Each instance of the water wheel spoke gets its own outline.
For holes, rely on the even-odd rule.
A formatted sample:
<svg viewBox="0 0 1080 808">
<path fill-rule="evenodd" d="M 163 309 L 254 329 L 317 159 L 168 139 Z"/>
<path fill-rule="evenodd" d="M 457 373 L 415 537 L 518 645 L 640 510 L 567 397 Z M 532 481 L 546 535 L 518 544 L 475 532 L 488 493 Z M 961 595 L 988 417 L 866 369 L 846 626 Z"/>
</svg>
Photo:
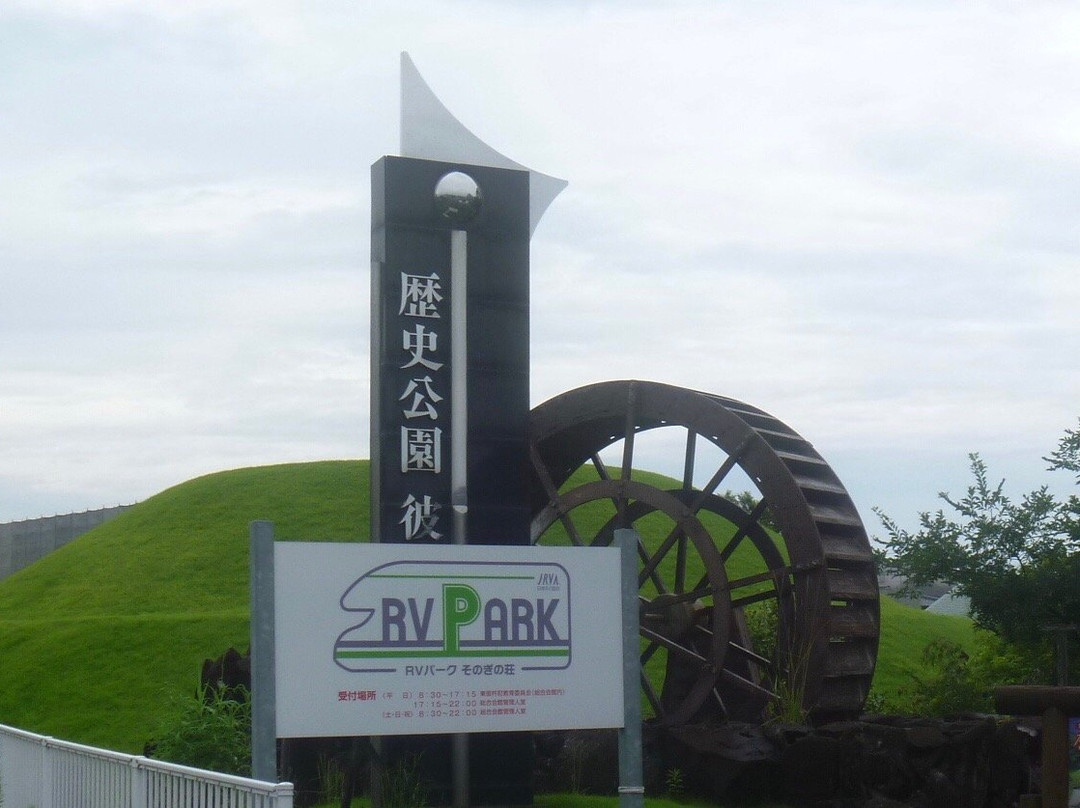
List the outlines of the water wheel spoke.
<svg viewBox="0 0 1080 808">
<path fill-rule="evenodd" d="M 683 491 L 690 492 L 693 488 L 693 480 L 696 452 L 697 433 L 688 428 L 684 456 L 684 465 L 682 483 Z M 684 532 L 678 538 L 675 571 L 675 591 L 682 591 L 685 586 L 687 559 L 687 549 L 688 539 Z"/>
<path fill-rule="evenodd" d="M 691 592 L 700 592 L 708 590 L 711 595 L 718 596 L 726 594 L 730 597 L 731 592 L 740 588 L 770 581 L 776 583 L 776 588 L 736 598 L 731 598 L 731 603 L 733 607 L 743 606 L 766 600 L 775 599 L 779 600 L 778 590 L 786 590 L 786 575 L 792 571 L 788 566 L 777 570 L 771 570 L 754 575 L 728 581 L 726 585 L 712 585 L 707 575 L 700 578 Z"/>
<path fill-rule="evenodd" d="M 779 698 L 778 694 L 761 685 L 755 683 L 739 675 L 725 667 L 720 673 L 721 678 L 739 688 L 759 695 L 763 695 L 771 699 L 775 699 Z"/>
<path fill-rule="evenodd" d="M 644 543 L 639 536 L 638 547 L 638 555 L 640 560 L 644 563 L 645 567 L 639 575 L 639 588 L 643 585 L 647 577 L 653 584 L 659 594 L 668 594 L 669 591 L 666 584 L 653 565 L 650 569 L 650 557 Z"/>
<path fill-rule="evenodd" d="M 591 461 L 599 479 L 607 481 L 611 480 L 610 474 L 605 463 L 600 457 L 598 453 L 593 453 L 591 456 Z"/>
<path fill-rule="evenodd" d="M 568 510 L 564 507 L 557 488 L 541 458 L 536 443 L 530 443 L 530 459 L 550 503 L 556 507 L 558 520 L 565 530 L 569 539 L 576 546 L 584 546 L 585 543 L 570 516 Z"/>
<path fill-rule="evenodd" d="M 714 494 L 721 483 L 726 477 L 737 465 L 737 458 L 733 456 L 729 456 L 713 475 L 701 490 L 699 497 L 702 501 L 710 495 Z"/>
<path fill-rule="evenodd" d="M 676 558 L 674 582 L 674 588 L 676 592 L 680 592 L 685 588 L 687 561 L 687 548 L 688 540 L 684 533 L 680 532 L 677 542 L 676 551 Z"/>
<path fill-rule="evenodd" d="M 726 590 L 721 586 L 713 585 L 710 581 L 709 576 L 706 572 L 699 579 L 694 586 L 688 591 L 701 591 L 705 589 L 708 589 L 715 594 L 721 594 Z"/>
<path fill-rule="evenodd" d="M 612 479 L 606 465 L 598 453 L 592 453 L 590 460 L 600 480 L 610 482 Z M 618 517 L 619 525 L 625 527 L 623 513 L 624 515 L 625 502 L 616 496 L 612 496 L 610 500 Z M 611 532 L 605 530 L 598 534 L 591 544 L 591 546 L 608 546 L 613 539 L 613 535 L 606 535 Z M 606 541 L 600 542 L 601 537 L 604 537 Z"/>
<path fill-rule="evenodd" d="M 773 661 L 734 641 L 729 639 L 727 646 L 729 652 L 733 652 L 743 659 L 763 669 L 771 675 L 775 672 L 776 666 Z M 713 634 L 710 628 L 699 623 L 695 625 L 693 630 L 695 634 L 700 636 L 705 642 L 711 642 Z"/>
<path fill-rule="evenodd" d="M 664 600 L 664 609 L 673 605 L 683 603 L 692 603 L 710 596 L 714 595 L 714 589 L 709 586 L 679 593 L 675 593 L 667 595 Z M 650 611 L 650 604 L 647 600 L 643 608 L 646 612 Z"/>
<path fill-rule="evenodd" d="M 740 608 L 757 603 L 773 600 L 780 601 L 776 592 L 771 590 L 765 590 L 760 592 L 737 598 L 732 598 L 731 601 L 732 608 Z"/>
<path fill-rule="evenodd" d="M 770 570 L 736 579 L 729 579 L 726 588 L 729 592 L 734 591 L 749 586 L 765 582 L 775 583 L 778 577 L 787 575 L 792 571 L 788 566 L 778 570 Z"/>
<path fill-rule="evenodd" d="M 558 500 L 559 496 L 558 489 L 541 457 L 537 446 L 534 441 L 529 447 L 530 461 L 549 501 L 554 502 Z"/>
<path fill-rule="evenodd" d="M 755 665 L 770 675 L 775 674 L 776 666 L 773 661 L 733 641 L 729 641 L 728 646 L 728 651 L 734 653 L 743 659 Z"/>
<path fill-rule="evenodd" d="M 655 553 L 650 557 L 646 548 L 641 544 L 642 550 L 641 557 L 645 564 L 639 574 L 639 586 L 643 584 L 647 578 L 653 578 L 655 582 L 657 568 L 674 545 L 680 536 L 686 536 L 681 526 L 677 524 L 657 549 Z M 675 591 L 680 591 L 680 587 L 676 584 Z"/>
<path fill-rule="evenodd" d="M 637 411 L 637 387 L 632 383 L 628 391 L 628 397 L 624 425 L 623 438 L 624 442 L 621 469 L 621 479 L 626 480 L 631 479 L 633 460 L 634 441 L 637 429 L 636 425 Z"/>
<path fill-rule="evenodd" d="M 659 697 L 652 683 L 643 669 L 640 678 L 642 690 L 644 691 L 647 700 L 652 708 L 655 716 L 661 717 L 665 714 Z"/>
<path fill-rule="evenodd" d="M 735 533 L 731 539 L 721 552 L 721 558 L 726 562 L 738 547 L 741 542 L 748 537 L 751 525 L 757 525 L 761 517 L 765 512 L 767 505 L 766 501 L 762 499 L 757 504 L 750 513 L 744 523 L 738 527 Z"/>
<path fill-rule="evenodd" d="M 714 494 L 721 483 L 732 470 L 736 467 L 741 456 L 748 446 L 751 438 L 747 437 L 734 451 L 730 453 L 723 463 L 701 490 L 691 509 L 696 513 L 708 497 Z"/>
<path fill-rule="evenodd" d="M 714 686 L 710 692 L 710 697 L 714 704 L 720 716 L 727 718 L 728 716 L 728 709 L 722 696 L 718 688 Z"/>
<path fill-rule="evenodd" d="M 640 656 L 640 664 L 644 667 L 661 647 L 657 642 L 650 642 Z"/>
<path fill-rule="evenodd" d="M 568 515 L 560 515 L 560 521 L 566 531 L 571 542 L 575 546 L 585 546 L 585 542 L 579 534 L 575 525 Z"/>
<path fill-rule="evenodd" d="M 558 514 L 558 518 L 559 522 L 563 527 L 571 543 L 575 546 L 581 547 L 586 545 L 587 542 L 582 537 L 568 511 L 564 509 L 560 508 Z"/>
<path fill-rule="evenodd" d="M 684 452 L 684 465 L 682 481 L 682 489 L 689 490 L 693 488 L 693 477 L 696 453 L 696 445 L 697 433 L 691 429 L 688 429 L 686 442 Z"/>
<path fill-rule="evenodd" d="M 698 662 L 705 666 L 710 666 L 710 661 L 693 649 L 685 646 L 651 629 L 642 626 L 640 629 L 640 634 L 652 641 L 657 643 L 667 649 L 669 653 L 673 653 Z"/>
<path fill-rule="evenodd" d="M 654 512 L 654 508 L 650 507 L 647 503 L 636 501 L 624 509 L 618 506 L 617 494 L 610 497 L 616 508 L 617 514 L 601 528 L 592 542 L 592 546 L 609 546 L 613 542 L 615 530 L 624 518 L 632 524 L 637 520 Z M 648 568 L 650 559 L 643 534 L 640 530 L 637 550 L 639 559 L 646 568 L 648 575 L 658 593 L 663 594 L 668 592 L 667 585 L 654 567 Z M 643 572 L 639 582 L 639 587 L 644 584 L 645 576 Z M 612 486 L 622 487 L 616 482 L 609 481 Z"/>
</svg>

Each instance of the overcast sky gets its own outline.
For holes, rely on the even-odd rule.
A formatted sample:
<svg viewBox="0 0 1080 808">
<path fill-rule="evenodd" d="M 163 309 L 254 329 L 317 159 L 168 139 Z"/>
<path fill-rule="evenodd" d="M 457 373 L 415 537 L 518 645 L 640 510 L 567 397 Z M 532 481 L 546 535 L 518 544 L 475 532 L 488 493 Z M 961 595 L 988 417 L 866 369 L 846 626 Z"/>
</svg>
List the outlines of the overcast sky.
<svg viewBox="0 0 1080 808">
<path fill-rule="evenodd" d="M 432 89 L 466 126 L 509 157 L 571 182 L 543 219 L 532 242 L 532 400 L 605 379 L 642 377 L 750 401 L 782 419 L 814 443 L 848 486 L 872 534 L 881 532 L 873 506 L 910 525 L 943 488 L 959 495 L 968 482 L 966 454 L 978 450 L 1016 494 L 1045 482 L 1061 490 L 1072 481 L 1045 473 L 1042 459 L 1080 415 L 1080 12 L 1067 3 L 821 2 L 426 2 L 351 0 L 3 0 L 0 17 L 0 522 L 132 502 L 202 473 L 282 461 L 368 457 L 369 167 L 397 149 L 399 52 L 407 49 Z"/>
</svg>

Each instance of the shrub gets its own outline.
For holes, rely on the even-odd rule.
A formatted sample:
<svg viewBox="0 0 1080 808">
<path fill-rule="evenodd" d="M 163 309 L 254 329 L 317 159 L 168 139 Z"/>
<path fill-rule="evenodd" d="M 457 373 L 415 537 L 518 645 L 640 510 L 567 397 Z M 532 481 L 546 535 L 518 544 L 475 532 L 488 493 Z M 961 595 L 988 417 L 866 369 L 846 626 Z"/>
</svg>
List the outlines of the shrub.
<svg viewBox="0 0 1080 808">
<path fill-rule="evenodd" d="M 685 781 L 683 773 L 681 769 L 677 767 L 673 767 L 666 770 L 664 778 L 665 793 L 671 798 L 677 800 L 681 798 L 685 791 Z"/>
<path fill-rule="evenodd" d="M 922 655 L 927 672 L 924 677 L 914 677 L 914 682 L 910 689 L 902 694 L 904 711 L 922 715 L 946 715 L 967 712 L 993 712 L 992 690 L 995 686 L 1005 684 L 1025 684 L 1040 680 L 1044 674 L 1033 660 L 989 631 L 977 631 L 974 648 L 970 654 L 954 641 L 936 640 L 928 644 Z"/>
<path fill-rule="evenodd" d="M 249 693 L 245 688 L 231 688 L 228 696 L 220 689 L 201 686 L 194 695 L 180 699 L 175 717 L 163 725 L 157 736 L 154 752 L 156 757 L 181 764 L 227 774 L 251 776 L 251 709 Z"/>
</svg>

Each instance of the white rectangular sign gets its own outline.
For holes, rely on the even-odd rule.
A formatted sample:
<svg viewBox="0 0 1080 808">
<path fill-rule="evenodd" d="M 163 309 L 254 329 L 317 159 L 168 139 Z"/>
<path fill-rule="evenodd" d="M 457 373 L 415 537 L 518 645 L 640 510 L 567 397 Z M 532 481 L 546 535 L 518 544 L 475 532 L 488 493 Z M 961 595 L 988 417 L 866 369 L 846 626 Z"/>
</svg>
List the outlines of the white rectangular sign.
<svg viewBox="0 0 1080 808">
<path fill-rule="evenodd" d="M 619 548 L 412 545 L 396 544 L 276 542 L 275 547 L 276 720 L 278 737 L 350 736 L 620 727 L 623 723 Z"/>
</svg>

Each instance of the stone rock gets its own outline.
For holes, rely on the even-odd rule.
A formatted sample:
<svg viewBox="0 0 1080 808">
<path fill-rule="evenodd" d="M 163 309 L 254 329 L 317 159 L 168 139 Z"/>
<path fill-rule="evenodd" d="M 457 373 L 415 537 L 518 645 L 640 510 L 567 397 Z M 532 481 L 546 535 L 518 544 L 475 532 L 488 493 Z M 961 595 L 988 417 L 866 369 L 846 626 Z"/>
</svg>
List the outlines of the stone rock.
<svg viewBox="0 0 1080 808">
<path fill-rule="evenodd" d="M 660 769 L 680 768 L 685 774 L 688 794 L 714 803 L 766 799 L 817 808 L 1001 808 L 1014 805 L 1031 784 L 1032 737 L 1011 720 L 982 715 L 966 715 L 948 719 L 895 716 L 867 716 L 860 720 L 813 727 L 772 724 L 761 726 L 736 724 L 654 728 L 662 735 Z"/>
<path fill-rule="evenodd" d="M 780 762 L 781 778 L 785 793 L 798 802 L 817 801 L 841 795 L 840 768 L 842 741 L 837 738 L 824 735 L 810 735 L 796 741 L 783 752 Z"/>
</svg>

